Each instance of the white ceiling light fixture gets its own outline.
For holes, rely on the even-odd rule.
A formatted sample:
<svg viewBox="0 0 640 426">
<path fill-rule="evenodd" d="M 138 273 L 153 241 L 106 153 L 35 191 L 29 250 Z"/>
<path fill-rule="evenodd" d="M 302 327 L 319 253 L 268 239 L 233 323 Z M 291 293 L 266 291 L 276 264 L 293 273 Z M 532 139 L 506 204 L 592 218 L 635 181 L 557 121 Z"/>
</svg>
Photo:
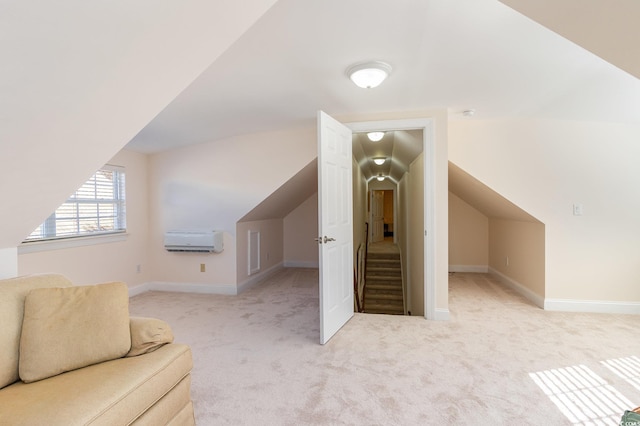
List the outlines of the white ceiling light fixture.
<svg viewBox="0 0 640 426">
<path fill-rule="evenodd" d="M 379 181 L 383 181 L 385 178 L 385 176 L 381 174 L 379 175 L 375 178 Z"/>
<path fill-rule="evenodd" d="M 379 141 L 383 138 L 385 133 L 383 132 L 371 132 L 367 133 L 367 137 L 368 137 L 370 141 L 375 142 Z"/>
<path fill-rule="evenodd" d="M 386 157 L 377 157 L 372 159 L 376 165 L 383 165 L 385 163 L 386 159 Z"/>
<path fill-rule="evenodd" d="M 354 65 L 347 69 L 347 74 L 354 84 L 362 88 L 374 88 L 380 85 L 390 74 L 392 70 L 391 66 L 385 62 L 377 61 L 370 62 L 362 63 Z"/>
</svg>

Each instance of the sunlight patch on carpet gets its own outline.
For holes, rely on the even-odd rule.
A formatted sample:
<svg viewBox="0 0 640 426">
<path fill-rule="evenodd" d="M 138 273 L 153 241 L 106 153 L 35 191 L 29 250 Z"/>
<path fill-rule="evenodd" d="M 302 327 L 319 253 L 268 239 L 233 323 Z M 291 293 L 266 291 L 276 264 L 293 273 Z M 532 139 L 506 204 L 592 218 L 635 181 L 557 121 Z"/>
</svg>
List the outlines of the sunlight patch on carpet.
<svg viewBox="0 0 640 426">
<path fill-rule="evenodd" d="M 601 361 L 601 363 L 619 377 L 626 381 L 640 391 L 640 359 L 636 356 L 629 357 Z"/>
<path fill-rule="evenodd" d="M 621 417 L 625 410 L 634 405 L 613 387 L 609 385 L 599 376 L 583 364 L 569 367 L 538 372 L 529 374 L 532 379 L 567 418 L 575 425 L 618 425 Z"/>
</svg>

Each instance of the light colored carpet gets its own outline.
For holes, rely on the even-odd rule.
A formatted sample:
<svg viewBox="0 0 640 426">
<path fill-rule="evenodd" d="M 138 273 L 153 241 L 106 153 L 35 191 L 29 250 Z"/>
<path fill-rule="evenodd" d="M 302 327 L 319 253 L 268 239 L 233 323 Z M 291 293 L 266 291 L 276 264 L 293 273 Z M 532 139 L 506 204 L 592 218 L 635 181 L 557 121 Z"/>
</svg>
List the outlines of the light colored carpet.
<svg viewBox="0 0 640 426">
<path fill-rule="evenodd" d="M 415 317 L 358 314 L 325 346 L 319 345 L 318 290 L 318 270 L 285 269 L 255 288 L 237 296 L 225 296 L 151 292 L 131 298 L 131 314 L 162 318 L 172 325 L 177 341 L 191 344 L 194 356 L 192 393 L 198 425 L 538 425 L 615 424 L 624 409 L 640 405 L 640 369 L 632 365 L 640 354 L 638 339 L 640 316 L 624 315 L 557 313 L 540 310 L 484 274 L 455 274 L 450 277 L 450 322 L 434 322 Z M 617 370 L 603 361 L 620 360 L 626 367 Z"/>
</svg>

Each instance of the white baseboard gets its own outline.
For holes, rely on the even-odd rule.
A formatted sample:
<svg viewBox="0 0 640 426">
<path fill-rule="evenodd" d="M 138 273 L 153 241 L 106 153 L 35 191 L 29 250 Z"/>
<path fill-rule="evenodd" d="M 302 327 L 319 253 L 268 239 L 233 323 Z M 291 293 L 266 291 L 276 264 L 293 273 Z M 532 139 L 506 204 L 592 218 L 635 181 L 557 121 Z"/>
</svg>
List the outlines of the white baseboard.
<svg viewBox="0 0 640 426">
<path fill-rule="evenodd" d="M 237 289 L 237 295 L 253 287 L 263 280 L 267 278 L 284 267 L 282 262 L 275 265 L 264 271 L 258 273 L 251 276 L 246 280 L 238 284 Z"/>
<path fill-rule="evenodd" d="M 143 283 L 143 284 L 128 288 L 129 296 L 129 297 L 133 297 L 143 293 L 149 291 L 149 284 L 151 283 Z"/>
<path fill-rule="evenodd" d="M 439 321 L 449 321 L 450 319 L 450 311 L 447 309 L 442 309 L 436 308 L 435 311 L 434 316 L 434 320 Z"/>
<path fill-rule="evenodd" d="M 464 272 L 472 273 L 488 273 L 490 268 L 486 265 L 449 265 L 448 271 L 451 272 L 466 273 Z"/>
<path fill-rule="evenodd" d="M 231 284 L 215 284 L 193 283 L 156 282 L 151 282 L 149 285 L 151 290 L 159 291 L 192 293 L 203 294 L 210 294 L 233 295 L 237 295 L 237 289 L 235 285 Z"/>
<path fill-rule="evenodd" d="M 629 314 L 640 314 L 640 302 L 599 301 L 587 300 L 557 299 L 545 299 L 544 304 L 544 309 L 551 311 L 577 312 L 594 313 Z"/>
<path fill-rule="evenodd" d="M 316 261 L 284 261 L 284 267 L 299 268 L 315 268 L 315 269 L 319 268 L 319 263 Z"/>
<path fill-rule="evenodd" d="M 533 303 L 540 308 L 545 309 L 545 298 L 535 293 L 520 283 L 516 281 L 496 270 L 492 268 L 489 268 L 489 273 L 496 277 L 500 281 Z"/>
<path fill-rule="evenodd" d="M 282 262 L 260 273 L 252 276 L 247 280 L 237 286 L 232 284 L 216 284 L 194 283 L 160 282 L 147 282 L 137 286 L 129 288 L 129 298 L 149 291 L 156 291 L 177 292 L 203 294 L 237 295 L 253 287 L 261 281 L 279 270 L 283 268 Z"/>
<path fill-rule="evenodd" d="M 235 285 L 229 284 L 214 284 L 192 283 L 160 282 L 148 282 L 141 285 L 133 287 L 129 289 L 129 296 L 131 297 L 149 291 L 181 292 L 184 293 L 210 294 L 231 295 L 237 295 L 237 289 Z"/>
</svg>

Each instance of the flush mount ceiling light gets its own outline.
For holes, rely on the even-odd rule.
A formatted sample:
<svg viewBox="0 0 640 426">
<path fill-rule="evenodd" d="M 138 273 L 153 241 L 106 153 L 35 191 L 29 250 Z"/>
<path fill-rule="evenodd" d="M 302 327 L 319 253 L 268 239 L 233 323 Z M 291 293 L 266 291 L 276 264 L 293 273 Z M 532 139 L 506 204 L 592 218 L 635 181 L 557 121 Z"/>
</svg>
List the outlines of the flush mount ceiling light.
<svg viewBox="0 0 640 426">
<path fill-rule="evenodd" d="M 377 157 L 372 159 L 376 165 L 381 165 L 385 163 L 386 159 L 386 157 Z"/>
<path fill-rule="evenodd" d="M 379 61 L 373 61 L 371 62 L 362 63 L 351 66 L 347 71 L 347 74 L 354 84 L 362 88 L 374 88 L 381 84 L 389 75 L 392 69 L 389 64 Z"/>
<path fill-rule="evenodd" d="M 376 175 L 376 179 L 379 181 L 383 181 L 385 178 L 385 176 L 381 174 L 380 173 L 377 177 Z"/>
<path fill-rule="evenodd" d="M 384 136 L 385 133 L 383 132 L 371 132 L 367 133 L 367 137 L 368 137 L 370 141 L 376 142 L 381 140 Z"/>
</svg>

